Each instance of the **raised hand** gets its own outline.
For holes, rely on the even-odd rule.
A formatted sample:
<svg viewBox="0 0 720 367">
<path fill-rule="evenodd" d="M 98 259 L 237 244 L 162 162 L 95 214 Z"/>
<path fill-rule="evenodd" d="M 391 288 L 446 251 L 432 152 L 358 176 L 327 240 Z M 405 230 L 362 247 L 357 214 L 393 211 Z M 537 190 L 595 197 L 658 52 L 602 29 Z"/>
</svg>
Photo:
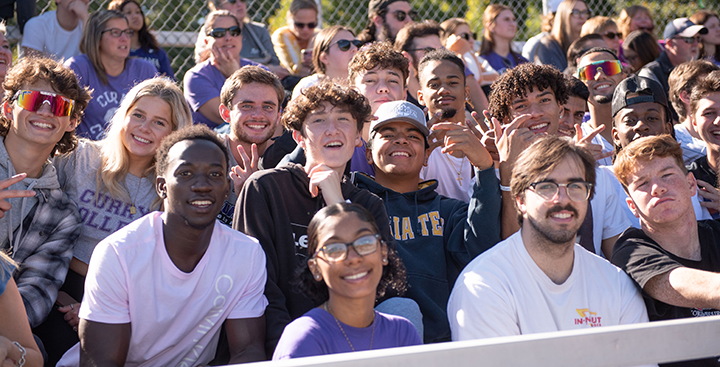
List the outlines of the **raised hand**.
<svg viewBox="0 0 720 367">
<path fill-rule="evenodd" d="M 214 45 L 211 49 L 211 53 L 213 57 L 213 64 L 221 73 L 221 74 L 227 78 L 231 76 L 234 72 L 240 68 L 240 57 L 238 52 L 230 51 L 217 46 L 218 45 Z"/>
<path fill-rule="evenodd" d="M 597 144 L 592 143 L 593 138 L 600 133 L 605 130 L 605 125 L 601 125 L 593 130 L 591 133 L 584 137 L 583 136 L 582 128 L 579 124 L 575 124 L 575 132 L 576 130 L 575 138 L 576 144 L 585 147 L 592 154 L 593 158 L 597 161 L 612 156 L 613 152 L 602 152 L 602 146 Z"/>
<path fill-rule="evenodd" d="M 461 152 L 465 154 L 472 165 L 482 170 L 493 166 L 493 159 L 488 151 L 465 123 L 439 123 L 432 125 L 432 132 L 442 131 L 444 136 L 442 144 L 442 153 L 448 153 Z"/>
<path fill-rule="evenodd" d="M 245 182 L 252 174 L 258 170 L 258 166 L 259 156 L 257 146 L 254 142 L 251 148 L 251 155 L 249 158 L 242 145 L 238 145 L 237 149 L 242 161 L 242 168 L 238 165 L 231 168 L 230 177 L 233 181 L 235 193 L 239 194 Z"/>
<path fill-rule="evenodd" d="M 700 205 L 706 208 L 711 211 L 711 215 L 715 212 L 720 212 L 720 191 L 707 182 L 700 180 L 696 180 L 698 186 L 698 195 L 702 197 L 704 200 L 699 201 Z"/>
<path fill-rule="evenodd" d="M 342 202 L 344 201 L 341 189 L 341 176 L 334 170 L 325 164 L 321 164 L 311 168 L 307 173 L 310 179 L 309 190 L 312 196 L 316 197 L 321 189 L 326 205 L 330 205 Z"/>
<path fill-rule="evenodd" d="M 14 184 L 19 182 L 23 180 L 27 175 L 25 173 L 21 173 L 7 179 L 0 181 L 0 218 L 4 217 L 5 213 L 11 209 L 11 204 L 5 200 L 12 198 L 32 197 L 35 196 L 35 191 L 29 190 L 8 190 L 7 188 Z"/>
</svg>

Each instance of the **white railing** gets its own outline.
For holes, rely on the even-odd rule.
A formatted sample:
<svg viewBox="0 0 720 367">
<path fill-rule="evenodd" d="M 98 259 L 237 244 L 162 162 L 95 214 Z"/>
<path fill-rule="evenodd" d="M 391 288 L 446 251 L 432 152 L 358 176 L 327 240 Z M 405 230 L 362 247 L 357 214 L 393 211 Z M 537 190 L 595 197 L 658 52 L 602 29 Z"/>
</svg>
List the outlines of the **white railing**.
<svg viewBox="0 0 720 367">
<path fill-rule="evenodd" d="M 489 339 L 428 345 L 331 355 L 273 362 L 265 362 L 241 365 L 245 367 L 329 366 L 336 367 L 395 367 L 402 366 L 425 367 L 435 366 L 468 367 L 487 366 L 500 367 L 504 366 L 603 367 L 621 367 L 680 361 L 720 355 L 720 316 L 707 317 L 630 325 L 617 326 Z"/>
</svg>

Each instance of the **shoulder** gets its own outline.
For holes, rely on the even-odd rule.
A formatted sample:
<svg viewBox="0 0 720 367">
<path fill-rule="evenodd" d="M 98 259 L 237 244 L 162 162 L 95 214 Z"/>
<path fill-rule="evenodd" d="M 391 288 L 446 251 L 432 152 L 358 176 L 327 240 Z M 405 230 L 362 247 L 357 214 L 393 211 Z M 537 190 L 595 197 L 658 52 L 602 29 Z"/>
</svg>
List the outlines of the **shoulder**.
<svg viewBox="0 0 720 367">
<path fill-rule="evenodd" d="M 146 251 L 152 251 L 153 246 L 147 246 L 147 243 L 155 243 L 156 239 L 156 226 L 161 225 L 162 221 L 160 217 L 161 212 L 152 212 L 132 222 L 126 226 L 113 233 L 107 237 L 98 244 L 98 248 L 102 246 L 106 248 L 111 248 L 118 252 L 128 249 L 135 248 L 143 249 Z"/>
<path fill-rule="evenodd" d="M 264 24 L 257 22 L 252 21 L 250 22 L 244 23 L 244 27 L 246 27 L 251 30 L 270 34 Z"/>
<path fill-rule="evenodd" d="M 387 339 L 392 335 L 397 341 L 398 345 L 388 345 L 387 347 L 418 345 L 423 344 L 420 336 L 412 323 L 404 317 L 376 312 L 376 319 L 378 330 Z"/>
<path fill-rule="evenodd" d="M 77 72 L 82 68 L 87 67 L 91 67 L 91 64 L 89 59 L 86 54 L 81 54 L 72 57 L 65 61 L 64 65 L 72 68 Z"/>
<path fill-rule="evenodd" d="M 497 276 L 519 265 L 515 248 L 523 245 L 520 230 L 506 239 L 498 243 L 491 248 L 476 257 L 467 265 L 460 278 L 473 278 L 473 275 L 486 274 L 493 274 Z"/>
<path fill-rule="evenodd" d="M 227 248 L 232 250 L 234 256 L 238 256 L 240 261 L 246 261 L 252 257 L 265 257 L 258 240 L 243 233 L 226 226 L 216 220 L 214 228 L 216 232 L 213 237 L 213 240 L 228 246 Z"/>
<path fill-rule="evenodd" d="M 329 353 L 327 340 L 334 338 L 329 332 L 328 315 L 325 311 L 315 308 L 309 311 L 300 317 L 294 320 L 285 327 L 276 348 L 272 359 L 274 360 L 303 357 L 326 354 Z"/>
</svg>

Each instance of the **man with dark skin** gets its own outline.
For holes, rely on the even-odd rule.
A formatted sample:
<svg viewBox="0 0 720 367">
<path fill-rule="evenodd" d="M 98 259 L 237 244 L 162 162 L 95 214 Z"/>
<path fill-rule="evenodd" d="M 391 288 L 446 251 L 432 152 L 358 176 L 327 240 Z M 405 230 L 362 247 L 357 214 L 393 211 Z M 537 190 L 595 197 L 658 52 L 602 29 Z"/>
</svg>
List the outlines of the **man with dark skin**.
<svg viewBox="0 0 720 367">
<path fill-rule="evenodd" d="M 90 263 L 86 286 L 88 302 L 84 302 L 80 312 L 80 366 L 118 366 L 148 363 L 156 365 L 206 365 L 214 357 L 221 325 L 226 329 L 231 363 L 237 363 L 264 360 L 265 307 L 268 303 L 263 294 L 266 278 L 264 253 L 257 242 L 215 221 L 231 186 L 227 176 L 228 152 L 214 133 L 205 127 L 196 125 L 178 131 L 167 137 L 157 154 L 157 190 L 163 201 L 165 211 L 151 213 L 112 235 L 99 244 Z M 158 305 L 157 309 L 142 307 L 148 304 Z M 139 280 L 130 284 L 126 284 L 125 279 Z"/>
</svg>

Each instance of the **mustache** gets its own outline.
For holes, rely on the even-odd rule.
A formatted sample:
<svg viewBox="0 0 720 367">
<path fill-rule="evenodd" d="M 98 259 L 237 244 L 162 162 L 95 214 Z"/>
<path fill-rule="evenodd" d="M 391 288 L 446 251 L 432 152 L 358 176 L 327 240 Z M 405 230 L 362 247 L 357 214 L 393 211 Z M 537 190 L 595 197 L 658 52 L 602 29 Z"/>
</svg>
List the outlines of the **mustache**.
<svg viewBox="0 0 720 367">
<path fill-rule="evenodd" d="M 569 204 L 567 204 L 563 206 L 560 205 L 556 205 L 550 208 L 547 212 L 546 217 L 550 217 L 554 214 L 558 212 L 565 211 L 569 211 L 573 213 L 575 217 L 579 216 L 576 208 Z"/>
</svg>

